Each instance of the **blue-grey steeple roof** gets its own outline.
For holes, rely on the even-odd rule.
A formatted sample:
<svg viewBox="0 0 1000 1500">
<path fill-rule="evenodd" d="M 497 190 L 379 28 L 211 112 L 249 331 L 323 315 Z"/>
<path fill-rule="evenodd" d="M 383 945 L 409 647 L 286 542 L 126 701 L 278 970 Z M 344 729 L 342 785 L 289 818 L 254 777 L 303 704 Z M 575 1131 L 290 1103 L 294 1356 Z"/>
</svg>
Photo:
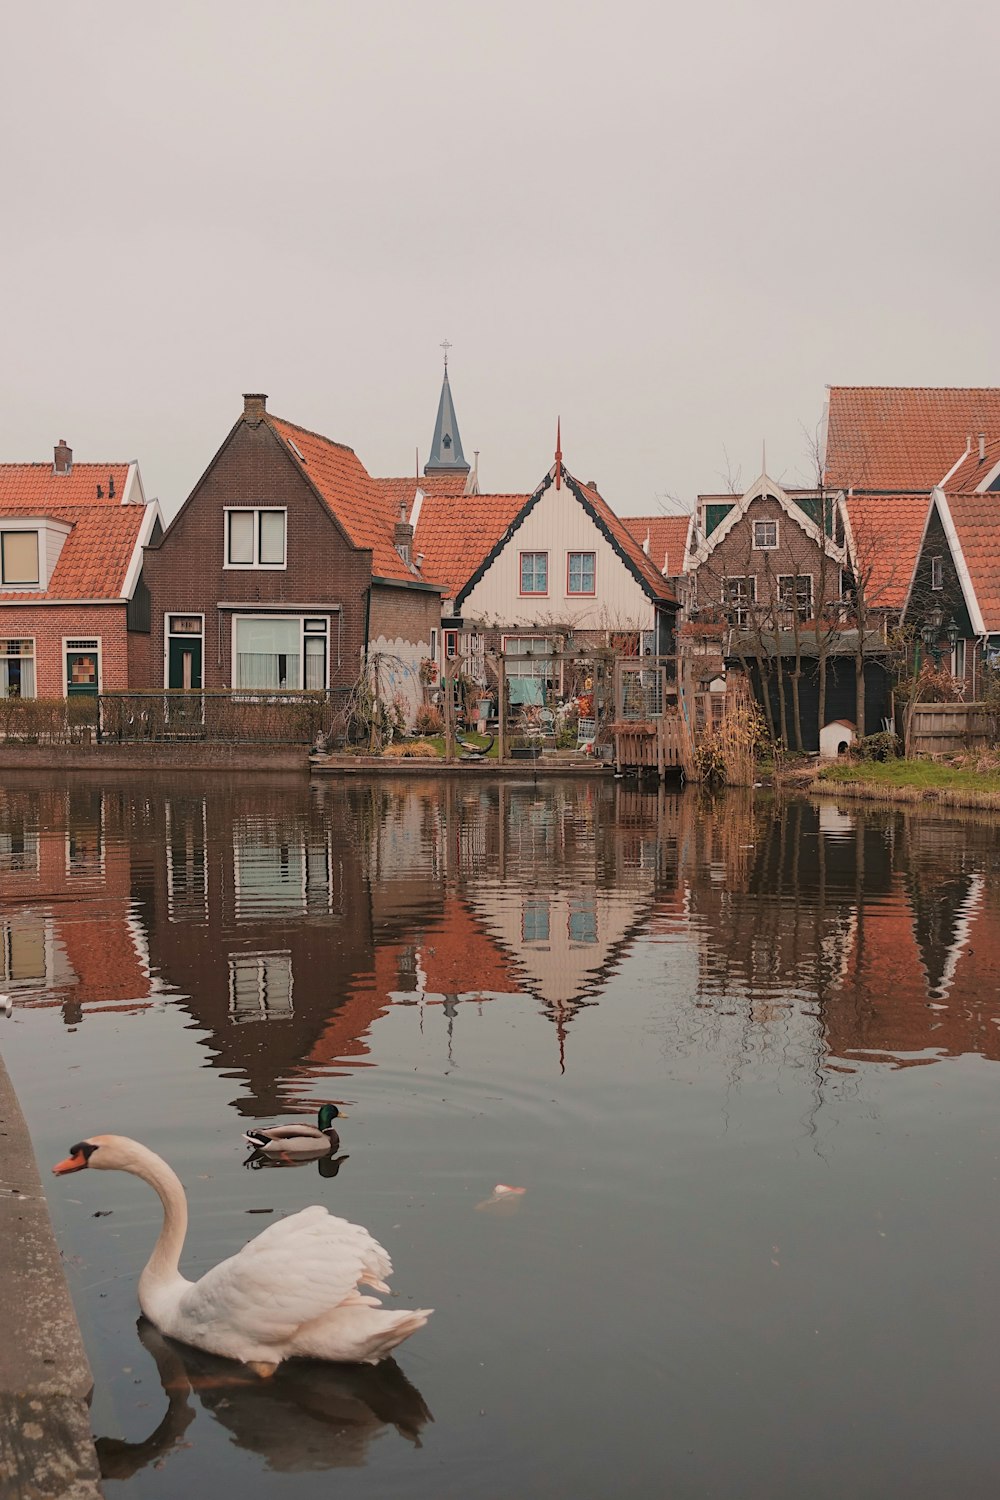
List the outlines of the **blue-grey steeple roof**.
<svg viewBox="0 0 1000 1500">
<path fill-rule="evenodd" d="M 424 469 L 425 475 L 440 472 L 454 472 L 469 473 L 470 467 L 464 456 L 450 385 L 446 363 L 430 455 Z"/>
</svg>

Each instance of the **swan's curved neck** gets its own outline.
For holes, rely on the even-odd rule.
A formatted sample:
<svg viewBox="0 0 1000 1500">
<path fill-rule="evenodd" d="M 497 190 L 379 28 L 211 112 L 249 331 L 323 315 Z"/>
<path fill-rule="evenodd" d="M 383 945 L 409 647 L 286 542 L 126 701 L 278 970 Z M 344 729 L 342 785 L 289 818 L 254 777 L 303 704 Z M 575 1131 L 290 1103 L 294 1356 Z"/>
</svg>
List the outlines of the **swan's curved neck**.
<svg viewBox="0 0 1000 1500">
<path fill-rule="evenodd" d="M 148 1262 L 140 1278 L 140 1300 L 145 1286 L 150 1288 L 172 1280 L 178 1275 L 178 1265 L 186 1234 L 188 1219 L 186 1196 L 179 1178 L 164 1160 L 144 1146 L 134 1142 L 130 1144 L 128 1164 L 122 1163 L 123 1169 L 139 1177 L 153 1187 L 160 1199 L 164 1210 L 163 1226 Z"/>
</svg>

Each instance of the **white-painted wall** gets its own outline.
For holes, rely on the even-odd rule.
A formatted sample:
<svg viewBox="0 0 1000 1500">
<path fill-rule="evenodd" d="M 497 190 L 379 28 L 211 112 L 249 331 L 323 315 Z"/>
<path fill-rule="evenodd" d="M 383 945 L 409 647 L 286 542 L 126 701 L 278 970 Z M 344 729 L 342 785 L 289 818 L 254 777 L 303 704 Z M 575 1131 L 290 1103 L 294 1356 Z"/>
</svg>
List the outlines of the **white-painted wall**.
<svg viewBox="0 0 1000 1500">
<path fill-rule="evenodd" d="M 400 637 L 390 639 L 381 635 L 371 641 L 369 647 L 369 660 L 376 653 L 385 657 L 381 670 L 381 689 L 383 700 L 390 706 L 398 696 L 405 706 L 407 727 L 412 728 L 416 712 L 424 700 L 424 692 L 419 675 L 421 662 L 430 655 L 430 642 L 411 642 Z"/>
<path fill-rule="evenodd" d="M 581 630 L 610 629 L 654 629 L 654 605 L 566 484 L 557 491 L 554 484 L 547 489 L 501 553 L 461 605 L 463 615 L 491 625 L 545 625 L 551 622 L 566 622 Z M 547 596 L 520 596 L 520 556 L 522 552 L 548 552 L 549 568 Z M 567 590 L 567 555 L 571 552 L 595 552 L 595 597 L 570 595 Z"/>
</svg>

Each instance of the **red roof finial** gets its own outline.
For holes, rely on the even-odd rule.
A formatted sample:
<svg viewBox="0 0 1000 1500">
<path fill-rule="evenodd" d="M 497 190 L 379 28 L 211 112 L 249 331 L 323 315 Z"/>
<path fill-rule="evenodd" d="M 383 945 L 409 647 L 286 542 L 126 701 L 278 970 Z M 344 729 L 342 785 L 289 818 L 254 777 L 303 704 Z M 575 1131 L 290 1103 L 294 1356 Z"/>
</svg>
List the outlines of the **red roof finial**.
<svg viewBox="0 0 1000 1500">
<path fill-rule="evenodd" d="M 557 438 L 555 456 L 555 486 L 557 490 L 561 488 L 562 460 L 561 439 L 561 418 L 557 416 Z"/>
</svg>

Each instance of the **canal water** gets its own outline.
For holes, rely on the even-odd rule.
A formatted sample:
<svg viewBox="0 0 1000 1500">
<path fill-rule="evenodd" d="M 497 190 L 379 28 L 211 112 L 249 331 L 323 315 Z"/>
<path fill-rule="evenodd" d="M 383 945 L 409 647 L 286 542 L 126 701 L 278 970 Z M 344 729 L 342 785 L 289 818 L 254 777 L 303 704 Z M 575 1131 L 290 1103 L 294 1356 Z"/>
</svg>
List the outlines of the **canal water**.
<svg viewBox="0 0 1000 1500">
<path fill-rule="evenodd" d="M 600 1500 L 604 1496 L 813 1500 L 994 1496 L 1000 1477 L 996 1432 L 1000 1234 L 1000 894 L 997 825 L 987 817 L 637 790 L 622 782 L 361 781 L 8 778 L 0 793 L 0 987 L 16 1000 L 0 1038 L 43 1168 L 82 1136 L 111 1130 L 144 1140 L 178 1169 L 192 1208 L 183 1269 L 195 1277 L 279 1217 L 315 1202 L 367 1226 L 394 1256 L 394 1305 L 435 1307 L 430 1323 L 376 1370 L 291 1363 L 265 1384 L 137 1324 L 136 1282 L 159 1226 L 159 1204 L 145 1184 L 113 1172 L 50 1180 L 49 1202 L 96 1381 L 92 1416 L 110 1497 L 170 1500 L 179 1495 L 378 1497 L 382 1500 Z M 242 1132 L 254 1122 L 305 1118 L 331 1099 L 344 1108 L 339 1165 L 248 1169 Z"/>
</svg>

